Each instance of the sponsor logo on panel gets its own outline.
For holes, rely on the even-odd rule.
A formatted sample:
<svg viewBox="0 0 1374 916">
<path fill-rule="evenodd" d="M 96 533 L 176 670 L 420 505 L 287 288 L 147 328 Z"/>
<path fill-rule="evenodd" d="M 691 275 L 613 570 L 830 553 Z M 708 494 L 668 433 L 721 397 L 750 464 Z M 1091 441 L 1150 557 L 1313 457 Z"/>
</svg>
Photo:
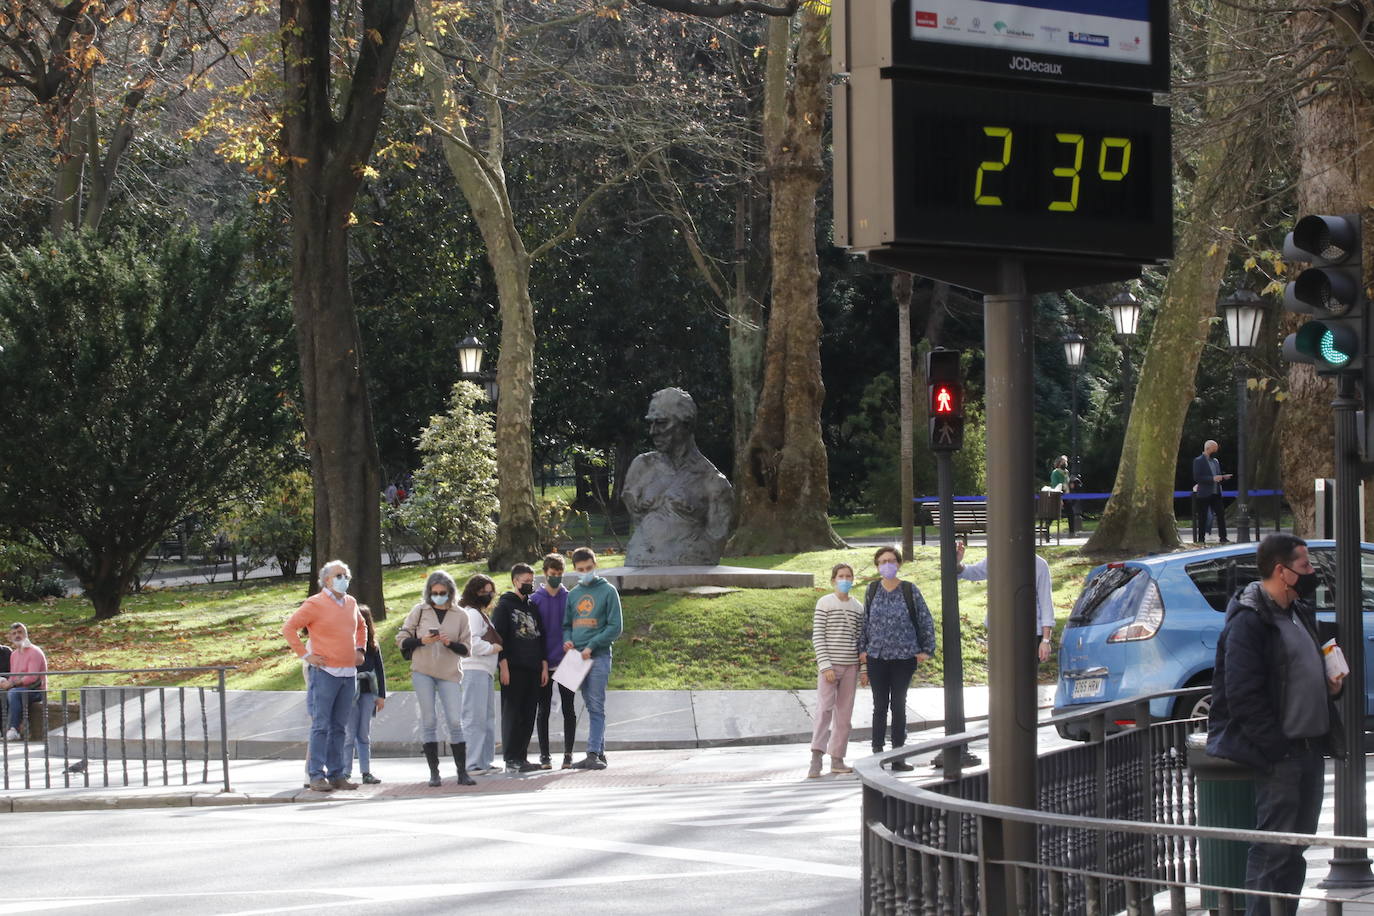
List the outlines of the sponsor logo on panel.
<svg viewBox="0 0 1374 916">
<path fill-rule="evenodd" d="M 923 28 L 938 28 L 938 16 L 936 12 L 930 11 L 921 11 L 919 10 L 915 12 L 915 26 Z"/>
<path fill-rule="evenodd" d="M 1050 75 L 1063 75 L 1062 64 L 1039 61 L 1023 56 L 1015 56 L 1010 59 L 1009 70 Z"/>
<path fill-rule="evenodd" d="M 1068 34 L 1068 39 L 1070 43 L 1090 45 L 1100 47 L 1109 47 L 1110 43 L 1110 36 L 1079 32 L 1070 31 Z"/>
</svg>

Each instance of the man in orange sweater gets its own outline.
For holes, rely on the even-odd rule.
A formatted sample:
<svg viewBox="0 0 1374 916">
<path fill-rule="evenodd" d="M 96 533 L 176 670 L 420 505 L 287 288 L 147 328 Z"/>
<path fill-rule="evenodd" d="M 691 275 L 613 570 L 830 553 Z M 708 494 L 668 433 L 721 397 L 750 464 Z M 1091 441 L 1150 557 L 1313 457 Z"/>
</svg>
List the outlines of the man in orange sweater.
<svg viewBox="0 0 1374 916">
<path fill-rule="evenodd" d="M 358 664 L 363 664 L 366 630 L 355 599 L 347 594 L 351 571 L 344 562 L 336 560 L 324 564 L 319 573 L 320 591 L 306 600 L 284 623 L 281 631 L 289 645 L 307 665 L 307 703 L 311 724 L 308 752 L 308 769 L 311 789 L 323 792 L 358 788 L 344 776 L 347 768 L 343 755 L 347 718 L 356 698 Z M 309 643 L 303 645 L 298 632 L 303 628 L 309 631 Z"/>
</svg>

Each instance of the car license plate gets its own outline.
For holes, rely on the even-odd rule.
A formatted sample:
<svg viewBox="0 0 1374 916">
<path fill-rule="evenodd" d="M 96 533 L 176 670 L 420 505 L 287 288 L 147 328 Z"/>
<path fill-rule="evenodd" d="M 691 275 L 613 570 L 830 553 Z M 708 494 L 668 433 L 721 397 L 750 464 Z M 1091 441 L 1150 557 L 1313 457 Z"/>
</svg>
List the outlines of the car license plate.
<svg viewBox="0 0 1374 916">
<path fill-rule="evenodd" d="M 1105 685 L 1105 678 L 1095 677 L 1091 678 L 1083 678 L 1073 681 L 1072 698 L 1076 699 L 1100 697 L 1104 693 Z"/>
</svg>

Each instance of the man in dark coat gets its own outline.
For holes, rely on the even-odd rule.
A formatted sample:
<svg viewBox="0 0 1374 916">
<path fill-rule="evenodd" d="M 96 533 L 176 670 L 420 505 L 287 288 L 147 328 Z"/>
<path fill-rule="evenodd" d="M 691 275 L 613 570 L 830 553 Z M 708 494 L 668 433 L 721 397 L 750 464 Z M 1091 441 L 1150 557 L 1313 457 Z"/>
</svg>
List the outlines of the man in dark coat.
<svg viewBox="0 0 1374 916">
<path fill-rule="evenodd" d="M 1229 474 L 1222 474 L 1219 461 L 1214 456 L 1219 447 L 1217 441 L 1209 439 L 1205 442 L 1202 453 L 1194 459 L 1192 469 L 1197 510 L 1200 514 L 1200 522 L 1197 526 L 1200 542 L 1204 542 L 1211 529 L 1212 518 L 1216 520 L 1220 543 L 1228 543 L 1224 514 L 1222 491 L 1223 482 L 1233 476 Z"/>
<path fill-rule="evenodd" d="M 1208 754 L 1234 761 L 1255 770 L 1257 829 L 1279 832 L 1315 834 L 1323 799 L 1326 754 L 1343 757 L 1339 721 L 1332 698 L 1341 691 L 1344 676 L 1328 679 L 1310 601 L 1319 581 L 1302 538 L 1276 532 L 1265 537 L 1256 549 L 1260 580 L 1247 586 L 1231 600 L 1217 647 L 1207 745 Z M 1296 895 L 1303 887 L 1306 870 L 1303 846 L 1256 843 L 1249 848 L 1245 888 Z M 1251 894 L 1247 914 L 1268 916 L 1271 898 Z M 1297 901 L 1285 900 L 1284 912 L 1296 913 Z"/>
</svg>

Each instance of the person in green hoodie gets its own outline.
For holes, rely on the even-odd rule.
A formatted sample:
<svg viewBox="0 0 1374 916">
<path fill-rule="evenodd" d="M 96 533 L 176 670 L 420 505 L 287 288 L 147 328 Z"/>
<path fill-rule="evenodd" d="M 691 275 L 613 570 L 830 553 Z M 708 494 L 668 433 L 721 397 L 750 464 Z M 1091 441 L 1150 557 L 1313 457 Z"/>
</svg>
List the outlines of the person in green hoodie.
<svg viewBox="0 0 1374 916">
<path fill-rule="evenodd" d="M 580 651 L 592 664 L 580 688 L 587 709 L 589 724 L 586 758 L 572 765 L 574 769 L 600 770 L 608 767 L 604 751 L 605 737 L 605 700 L 612 664 L 612 644 L 622 633 L 622 615 L 619 595 L 615 588 L 596 572 L 596 555 L 589 547 L 579 547 L 570 555 L 580 581 L 568 594 L 563 623 L 564 651 Z"/>
</svg>

